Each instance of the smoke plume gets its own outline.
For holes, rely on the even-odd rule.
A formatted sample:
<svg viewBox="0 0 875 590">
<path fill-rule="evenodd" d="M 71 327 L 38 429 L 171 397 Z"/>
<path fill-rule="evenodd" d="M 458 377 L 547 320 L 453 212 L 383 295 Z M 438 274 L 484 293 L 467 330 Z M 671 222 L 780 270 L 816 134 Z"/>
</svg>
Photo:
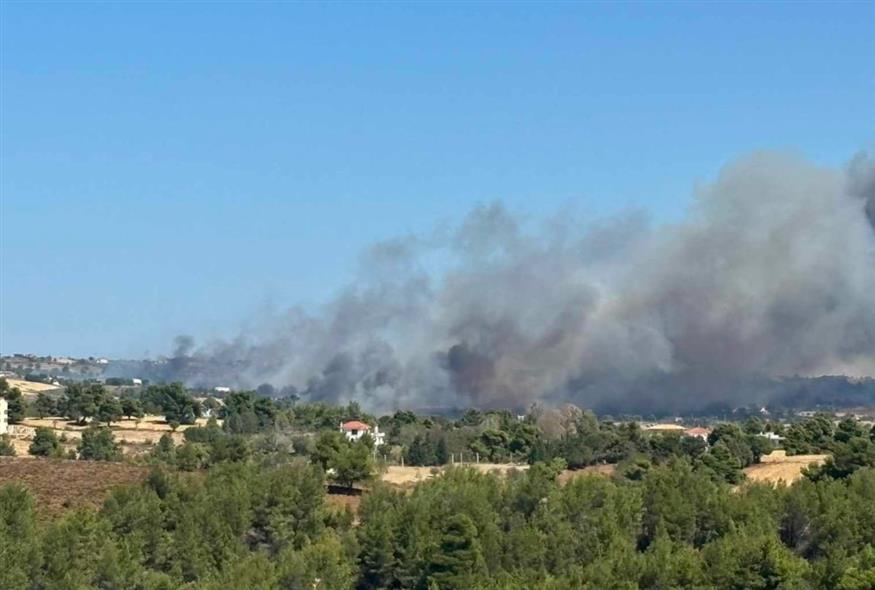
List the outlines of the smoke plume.
<svg viewBox="0 0 875 590">
<path fill-rule="evenodd" d="M 616 408 L 656 407 L 685 408 L 722 400 L 737 404 L 756 397 L 749 384 L 786 376 L 875 373 L 875 162 L 860 154 L 843 171 L 817 166 L 797 156 L 758 152 L 727 165 L 715 181 L 699 190 L 685 220 L 659 226 L 640 213 L 589 224 L 567 214 L 541 222 L 517 218 L 499 204 L 478 207 L 457 228 L 425 236 L 409 236 L 374 245 L 363 257 L 361 277 L 316 314 L 296 307 L 273 319 L 269 328 L 196 349 L 188 338 L 178 340 L 167 378 L 180 378 L 192 384 L 294 386 L 305 398 L 338 402 L 354 399 L 373 409 L 434 406 L 522 407 L 534 401 L 575 403 Z M 439 260 L 440 273 L 424 262 Z"/>
</svg>

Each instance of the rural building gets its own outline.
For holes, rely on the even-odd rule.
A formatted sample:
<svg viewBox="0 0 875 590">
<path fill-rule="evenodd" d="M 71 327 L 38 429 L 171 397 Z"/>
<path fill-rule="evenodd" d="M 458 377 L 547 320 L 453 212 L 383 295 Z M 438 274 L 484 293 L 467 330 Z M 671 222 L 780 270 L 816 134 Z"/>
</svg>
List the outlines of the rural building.
<svg viewBox="0 0 875 590">
<path fill-rule="evenodd" d="M 711 432 L 711 430 L 707 428 L 699 427 L 695 427 L 684 430 L 684 435 L 690 437 L 696 437 L 701 439 L 707 442 L 709 436 Z"/>
<path fill-rule="evenodd" d="M 766 438 L 772 442 L 779 443 L 784 440 L 784 437 L 777 434 L 773 432 L 763 432 L 758 435 Z"/>
<path fill-rule="evenodd" d="M 0 435 L 6 434 L 8 430 L 8 424 L 7 413 L 8 405 L 6 399 L 0 398 Z"/>
<path fill-rule="evenodd" d="M 369 434 L 374 440 L 377 446 L 383 445 L 385 441 L 385 434 L 379 431 L 379 427 L 375 426 L 372 428 L 367 424 L 356 420 L 343 423 L 340 426 L 340 430 L 346 437 L 349 441 L 356 441 L 362 438 L 365 434 Z"/>
</svg>

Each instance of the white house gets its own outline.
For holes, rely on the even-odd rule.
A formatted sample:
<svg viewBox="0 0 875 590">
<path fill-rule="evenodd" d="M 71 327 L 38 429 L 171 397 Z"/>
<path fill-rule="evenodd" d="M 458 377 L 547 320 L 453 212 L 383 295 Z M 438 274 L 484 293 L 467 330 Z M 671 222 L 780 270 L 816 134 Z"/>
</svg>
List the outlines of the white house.
<svg viewBox="0 0 875 590">
<path fill-rule="evenodd" d="M 773 442 L 778 443 L 784 440 L 784 437 L 777 434 L 773 432 L 760 432 L 759 436 L 763 437 Z"/>
<path fill-rule="evenodd" d="M 341 423 L 340 429 L 349 441 L 357 441 L 362 438 L 365 434 L 369 434 L 374 440 L 376 445 L 381 447 L 385 442 L 385 433 L 380 432 L 378 426 L 370 427 L 369 425 L 359 421 L 355 420 Z"/>
<path fill-rule="evenodd" d="M 0 398 L 0 435 L 8 433 L 8 424 L 7 413 L 8 405 L 6 399 Z"/>
</svg>

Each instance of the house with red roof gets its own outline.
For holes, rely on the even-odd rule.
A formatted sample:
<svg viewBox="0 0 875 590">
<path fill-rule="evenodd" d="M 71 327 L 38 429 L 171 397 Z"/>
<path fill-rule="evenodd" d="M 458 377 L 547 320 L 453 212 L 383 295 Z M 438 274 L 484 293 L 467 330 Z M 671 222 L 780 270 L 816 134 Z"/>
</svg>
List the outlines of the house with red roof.
<svg viewBox="0 0 875 590">
<path fill-rule="evenodd" d="M 695 427 L 684 430 L 684 435 L 690 437 L 697 437 L 707 442 L 709 436 L 711 432 L 711 430 L 707 428 L 699 427 Z"/>
<path fill-rule="evenodd" d="M 369 434 L 374 440 L 376 445 L 381 447 L 385 442 L 385 433 L 380 432 L 378 426 L 372 427 L 365 423 L 357 420 L 354 420 L 341 423 L 340 430 L 346 437 L 349 441 L 359 441 L 365 434 Z"/>
</svg>

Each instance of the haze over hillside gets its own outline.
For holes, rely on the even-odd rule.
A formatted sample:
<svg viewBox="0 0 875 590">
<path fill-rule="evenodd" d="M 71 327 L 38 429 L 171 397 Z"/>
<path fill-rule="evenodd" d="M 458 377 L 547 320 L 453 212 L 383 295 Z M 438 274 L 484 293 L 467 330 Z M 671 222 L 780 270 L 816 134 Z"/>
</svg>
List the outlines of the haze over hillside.
<svg viewBox="0 0 875 590">
<path fill-rule="evenodd" d="M 714 182 L 700 188 L 685 220 L 657 226 L 639 212 L 592 224 L 565 214 L 543 220 L 519 219 L 498 203 L 475 208 L 459 226 L 425 235 L 408 235 L 373 245 L 364 255 L 359 278 L 313 315 L 296 306 L 229 340 L 196 345 L 192 337 L 180 336 L 167 363 L 119 365 L 118 372 L 189 383 L 254 387 L 264 382 L 295 389 L 307 399 L 340 402 L 354 399 L 371 408 L 442 406 L 518 407 L 535 401 L 576 403 L 622 409 L 658 406 L 681 409 L 717 403 L 738 404 L 782 393 L 779 377 L 843 374 L 857 378 L 875 373 L 875 164 L 862 153 L 841 170 L 818 166 L 798 156 L 780 153 L 753 153 L 728 164 Z M 430 272 L 425 260 L 442 259 L 441 272 Z"/>
</svg>

